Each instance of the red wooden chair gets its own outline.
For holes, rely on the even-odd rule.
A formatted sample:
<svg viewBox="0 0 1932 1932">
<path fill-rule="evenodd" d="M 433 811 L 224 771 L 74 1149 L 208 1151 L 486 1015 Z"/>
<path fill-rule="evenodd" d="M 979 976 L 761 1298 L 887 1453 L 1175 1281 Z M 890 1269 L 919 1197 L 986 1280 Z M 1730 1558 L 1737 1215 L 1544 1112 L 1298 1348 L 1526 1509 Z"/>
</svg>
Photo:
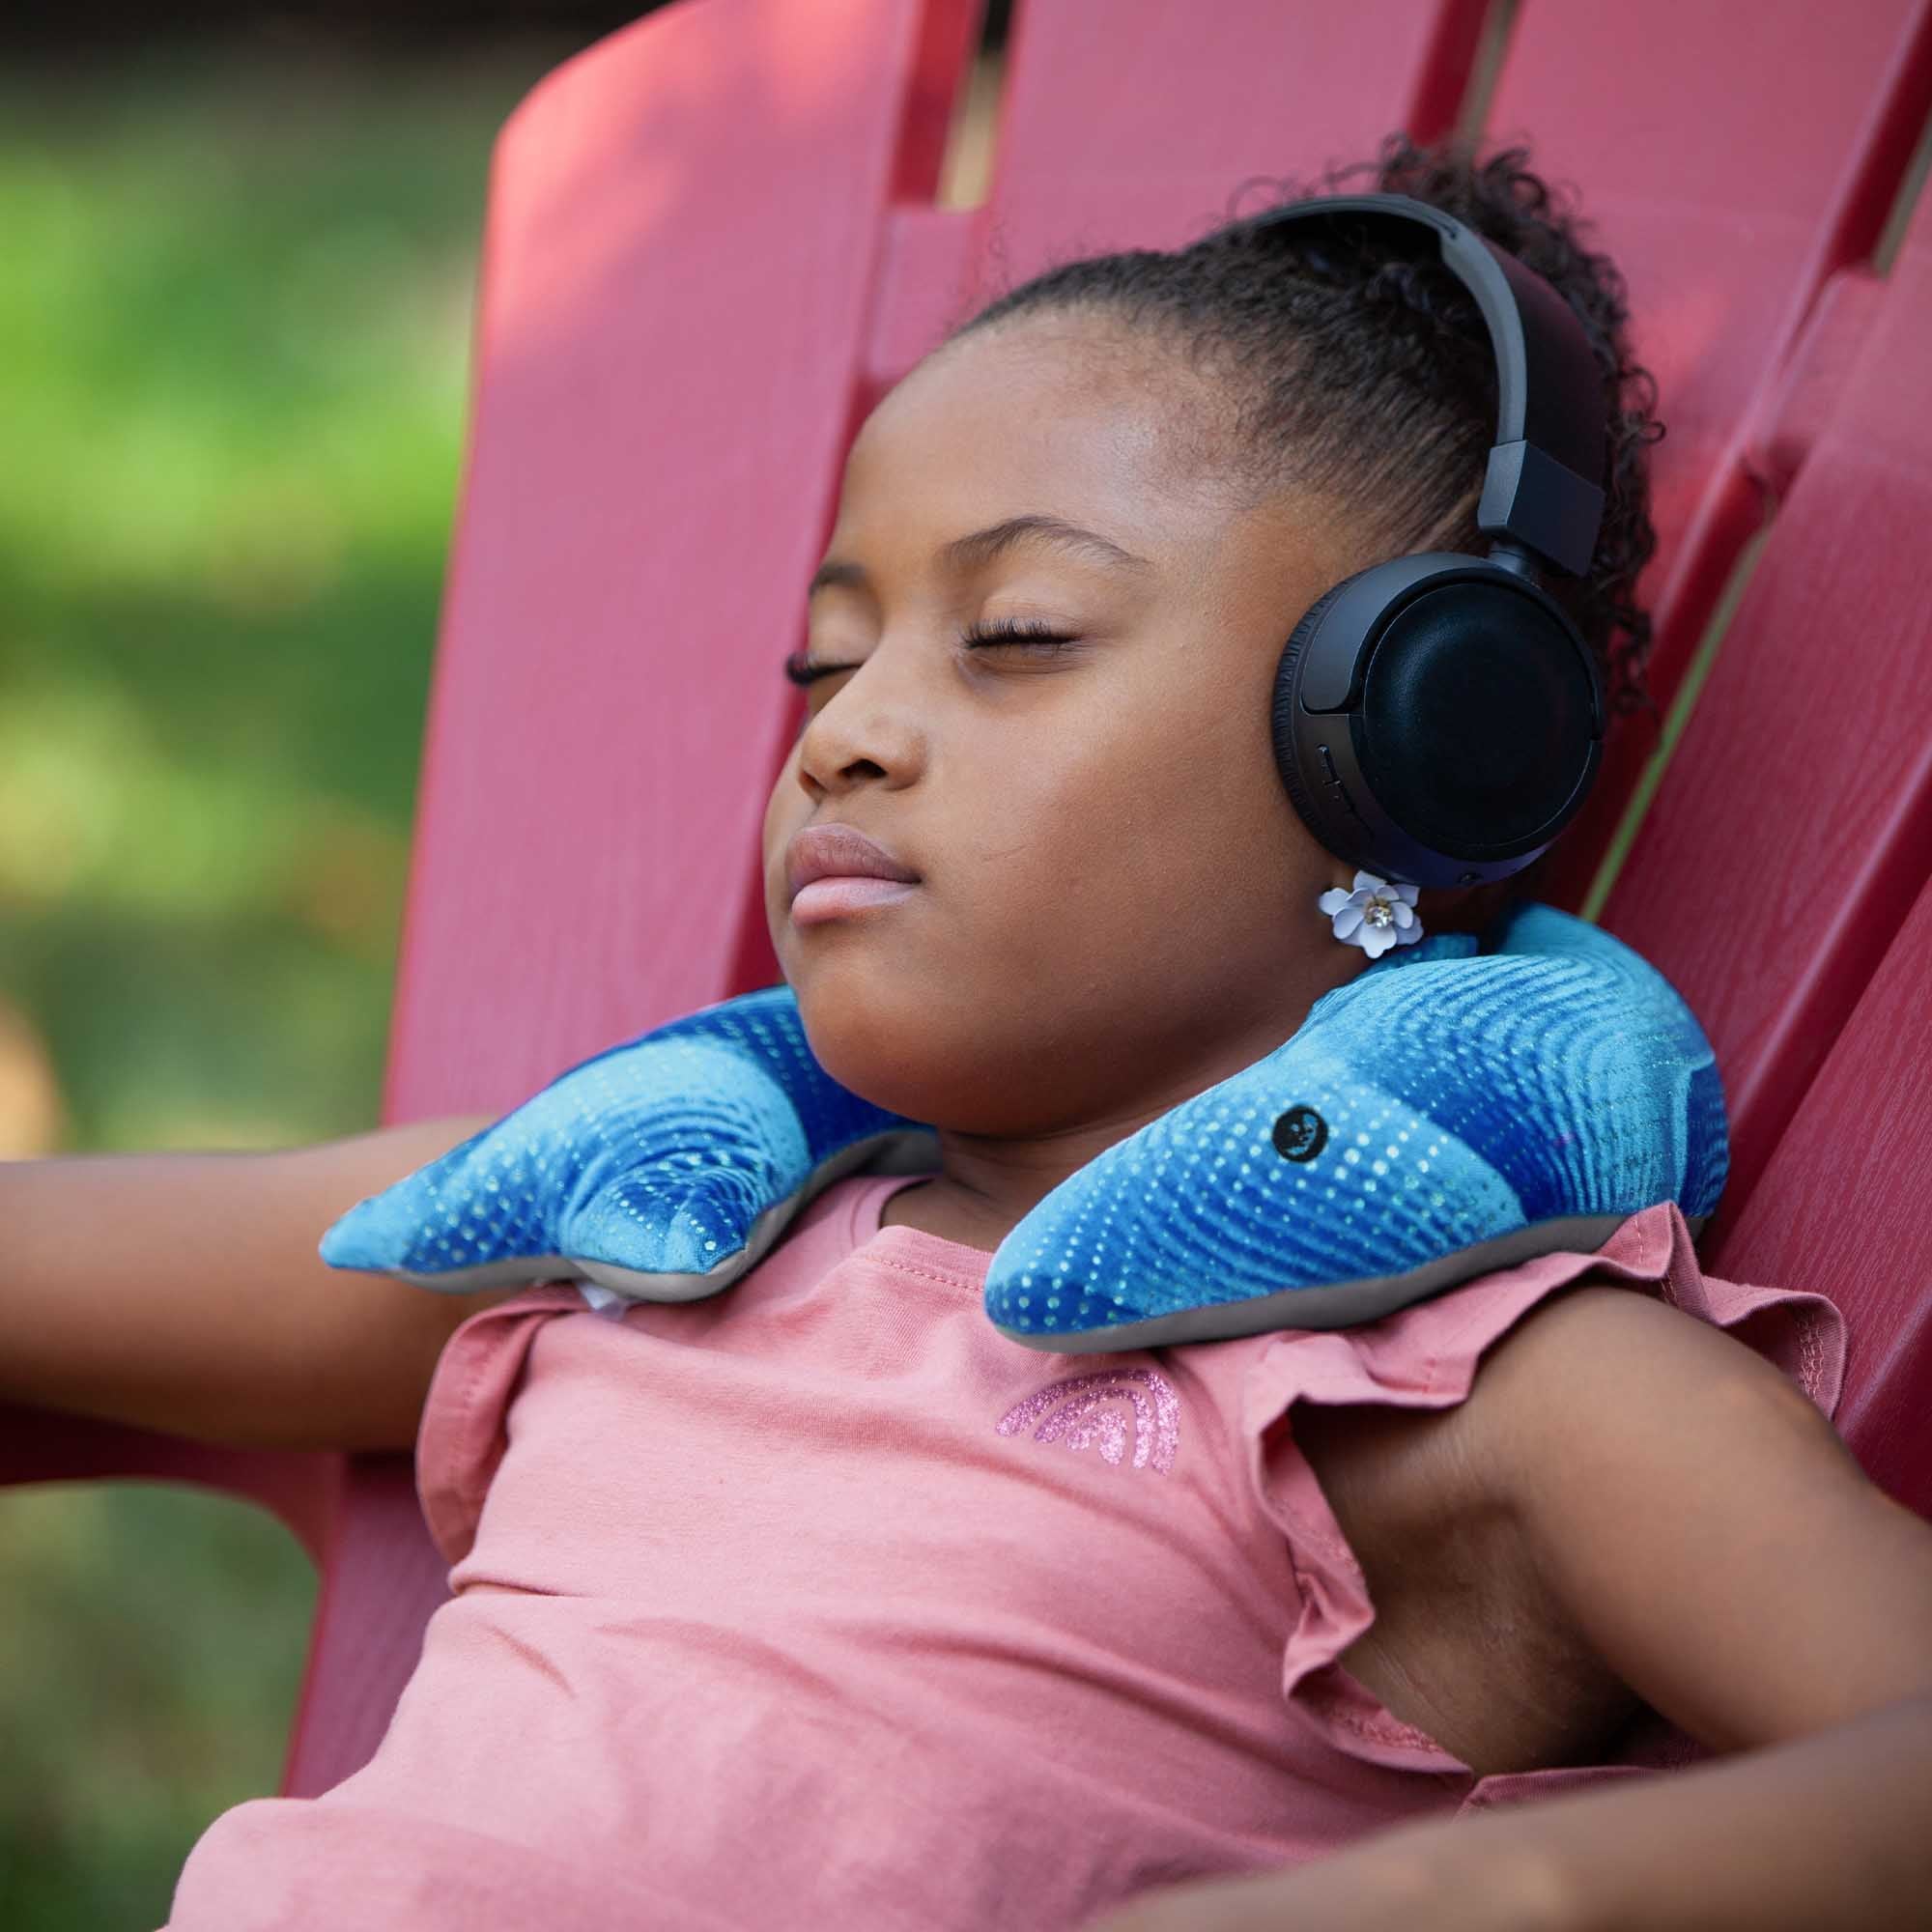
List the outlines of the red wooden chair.
<svg viewBox="0 0 1932 1932">
<path fill-rule="evenodd" d="M 1662 384 L 1652 690 L 1668 709 L 1748 540 L 1776 511 L 1720 650 L 1598 917 L 1667 973 L 1716 1044 L 1732 1112 L 1733 1179 L 1701 1246 L 1719 1275 L 1827 1291 L 1848 1310 L 1855 1341 L 1840 1428 L 1878 1482 L 1932 1514 L 1932 1232 L 1906 1195 L 1932 1151 L 1932 197 L 1884 270 L 1871 263 L 1932 104 L 1932 0 L 1762 0 L 1751 10 L 1520 1 L 1355 0 L 1344 7 L 1264 0 L 1020 0 L 1009 45 L 991 197 L 970 212 L 933 205 L 950 114 L 974 48 L 975 0 L 680 0 L 550 75 L 505 126 L 493 166 L 469 453 L 434 680 L 384 1120 L 508 1109 L 577 1060 L 679 1014 L 777 979 L 758 890 L 761 808 L 797 727 L 796 696 L 778 674 L 827 531 L 842 450 L 868 407 L 986 284 L 1021 279 L 1057 254 L 1183 242 L 1221 216 L 1237 183 L 1365 156 L 1394 128 L 1429 140 L 1463 124 L 1532 139 L 1538 171 L 1575 184 L 1630 283 L 1641 356 Z M 363 1763 L 381 1736 L 446 1581 L 418 1516 L 409 1458 L 226 1454 L 150 1435 L 14 1411 L 0 1416 L 0 1476 L 136 1475 L 215 1485 L 274 1508 L 321 1564 L 323 1592 L 282 1790 L 314 1795 Z M 1631 719 L 1544 897 L 1582 912 L 1658 732 Z M 1485 121 L 1464 101 L 1493 79 Z"/>
</svg>

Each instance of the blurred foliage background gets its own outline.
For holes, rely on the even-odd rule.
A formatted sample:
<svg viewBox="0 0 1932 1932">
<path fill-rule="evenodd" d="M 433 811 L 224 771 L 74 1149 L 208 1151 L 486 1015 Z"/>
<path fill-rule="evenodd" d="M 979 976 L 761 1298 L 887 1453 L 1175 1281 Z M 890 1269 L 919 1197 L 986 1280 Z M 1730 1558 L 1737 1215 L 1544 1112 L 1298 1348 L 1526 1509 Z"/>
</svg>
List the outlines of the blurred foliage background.
<svg viewBox="0 0 1932 1932">
<path fill-rule="evenodd" d="M 377 21 L 239 8 L 142 9 L 24 6 L 0 88 L 0 1155 L 291 1146 L 376 1125 L 435 627 L 463 436 L 470 311 L 491 139 L 529 85 L 602 31 L 650 8 L 394 7 Z M 239 1502 L 165 1486 L 117 1484 L 0 1490 L 0 1918 L 7 1932 L 158 1927 L 188 1848 L 220 1810 L 277 1787 L 315 1601 L 315 1573 L 280 1522 Z"/>
</svg>

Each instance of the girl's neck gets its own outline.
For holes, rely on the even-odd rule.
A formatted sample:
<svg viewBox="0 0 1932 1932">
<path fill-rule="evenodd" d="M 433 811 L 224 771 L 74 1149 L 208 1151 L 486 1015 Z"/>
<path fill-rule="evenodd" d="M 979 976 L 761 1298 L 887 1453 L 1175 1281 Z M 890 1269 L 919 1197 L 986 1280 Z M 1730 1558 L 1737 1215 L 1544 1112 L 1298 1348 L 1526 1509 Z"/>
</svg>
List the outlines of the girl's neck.
<svg viewBox="0 0 1932 1932">
<path fill-rule="evenodd" d="M 1179 1091 L 1081 1126 L 1007 1140 L 939 1129 L 940 1165 L 931 1178 L 901 1187 L 884 1204 L 880 1225 L 908 1227 L 991 1254 L 1019 1221 L 1068 1177 L 1188 1095 Z"/>
<path fill-rule="evenodd" d="M 1139 1038 L 1129 1058 L 1139 1079 L 1133 1094 L 1095 1091 L 1086 1119 L 1038 1132 L 971 1135 L 939 1125 L 939 1170 L 931 1179 L 903 1187 L 885 1202 L 880 1227 L 910 1227 L 990 1254 L 1063 1180 L 1148 1123 L 1276 1050 L 1304 1022 L 1315 1000 L 1360 972 L 1367 961 L 1357 950 L 1332 946 L 1284 972 L 1257 1011 L 1206 1013 L 1166 1039 Z M 1043 1085 L 1037 1103 L 1048 1106 L 1067 1090 L 1064 1077 L 1057 1093 Z"/>
</svg>

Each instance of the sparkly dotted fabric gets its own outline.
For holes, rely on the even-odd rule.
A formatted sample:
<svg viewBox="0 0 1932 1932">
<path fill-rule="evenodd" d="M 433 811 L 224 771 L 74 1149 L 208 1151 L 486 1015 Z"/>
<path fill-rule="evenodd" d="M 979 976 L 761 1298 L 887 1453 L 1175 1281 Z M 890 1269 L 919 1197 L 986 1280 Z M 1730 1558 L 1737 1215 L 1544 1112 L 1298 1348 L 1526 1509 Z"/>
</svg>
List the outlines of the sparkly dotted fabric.
<svg viewBox="0 0 1932 1932">
<path fill-rule="evenodd" d="M 995 1253 L 984 1291 L 987 1317 L 1012 1339 L 1050 1350 L 1162 1346 L 1277 1328 L 1352 1326 L 1498 1264 L 1493 1242 L 1511 1237 L 1510 1261 L 1578 1243 L 1578 1216 L 1608 1217 L 1593 1247 L 1624 1217 L 1667 1200 L 1692 1219 L 1714 1208 L 1729 1167 L 1723 1099 L 1710 1042 L 1668 980 L 1619 940 L 1553 907 L 1522 901 L 1506 911 L 1488 955 L 1472 934 L 1438 934 L 1387 953 L 1316 1003 L 1296 1035 L 1262 1061 L 1160 1117 L 1074 1173 L 1015 1225 Z M 781 984 L 718 1004 L 584 1061 L 504 1119 L 340 1218 L 320 1244 L 324 1261 L 456 1292 L 578 1275 L 628 1299 L 690 1300 L 721 1292 L 759 1260 L 806 1204 L 849 1172 L 928 1172 L 938 1165 L 933 1129 L 871 1106 L 828 1078 L 811 1054 L 789 988 Z"/>
<path fill-rule="evenodd" d="M 1008 1234 L 989 1269 L 984 1305 L 994 1323 L 1017 1339 L 1065 1350 L 1071 1339 L 1125 1338 L 1138 1348 L 1285 1327 L 1354 1325 L 1487 1270 L 1480 1245 L 1515 1234 L 1514 1261 L 1576 1244 L 1575 1230 L 1554 1225 L 1539 1243 L 1534 1228 L 1582 1214 L 1608 1218 L 1593 1248 L 1626 1216 L 1669 1200 L 1691 1219 L 1714 1208 L 1729 1168 L 1725 1114 L 1713 1050 L 1692 1014 L 1662 975 L 1607 932 L 1549 906 L 1520 901 L 1498 923 L 1495 952 L 1478 955 L 1474 934 L 1437 934 L 1394 952 L 1315 1003 L 1301 1029 L 1274 1053 L 1117 1143 L 1058 1186 Z M 1331 1288 L 1359 1283 L 1359 1304 L 1329 1294 L 1321 1320 L 1302 1319 L 1291 1303 L 1264 1324 L 1177 1320 L 1264 1296 Z"/>
<path fill-rule="evenodd" d="M 632 1299 L 686 1301 L 721 1292 L 754 1264 L 808 1201 L 849 1171 L 928 1172 L 938 1165 L 934 1132 L 872 1105 L 829 1079 L 812 1057 L 790 987 L 781 984 L 719 1003 L 582 1061 L 502 1120 L 344 1214 L 325 1234 L 318 1252 L 332 1266 L 381 1272 L 451 1293 L 580 1275 Z"/>
</svg>

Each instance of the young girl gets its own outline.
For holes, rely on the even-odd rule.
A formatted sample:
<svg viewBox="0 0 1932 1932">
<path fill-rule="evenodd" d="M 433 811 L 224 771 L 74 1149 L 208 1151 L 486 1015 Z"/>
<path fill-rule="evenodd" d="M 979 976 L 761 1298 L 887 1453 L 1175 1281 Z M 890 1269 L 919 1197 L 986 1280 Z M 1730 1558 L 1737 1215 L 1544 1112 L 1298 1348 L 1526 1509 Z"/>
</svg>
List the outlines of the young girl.
<svg viewBox="0 0 1932 1932">
<path fill-rule="evenodd" d="M 1271 1052 L 1369 958 L 1317 905 L 1353 874 L 1303 828 L 1274 771 L 1266 704 L 1285 629 L 1326 586 L 1383 555 L 1485 546 L 1473 519 L 1496 402 L 1481 323 L 1446 270 L 1340 246 L 1262 249 L 1226 231 L 1180 250 L 1070 263 L 995 301 L 886 397 L 855 443 L 810 611 L 808 717 L 768 804 L 763 854 L 770 928 L 820 1064 L 858 1094 L 939 1129 L 938 1172 L 838 1180 L 728 1293 L 596 1313 L 568 1282 L 470 1298 L 447 1346 L 400 1348 L 373 1315 L 361 1346 L 408 1393 L 422 1503 L 452 1585 L 376 1757 L 319 1800 L 254 1800 L 213 1821 L 181 1876 L 173 1932 L 266 1927 L 1076 1928 L 1698 1927 L 1878 1926 L 1932 1919 L 1932 1530 L 1868 1486 L 1829 1427 L 1846 1338 L 1823 1297 L 1706 1277 L 1674 1203 L 1634 1214 L 1598 1252 L 1545 1255 L 1366 1326 L 1117 1354 L 1054 1355 L 1011 1343 L 980 1308 L 991 1250 L 1050 1189 L 1135 1129 Z M 1597 563 L 1568 606 L 1606 667 L 1628 670 L 1648 638 L 1632 587 L 1652 547 L 1642 456 L 1655 432 L 1625 352 L 1619 286 L 1513 152 L 1479 166 L 1394 140 L 1364 185 L 1440 205 L 1545 275 L 1585 318 L 1602 364 L 1614 458 Z M 906 890 L 828 914 L 793 917 L 789 841 L 816 825 L 854 827 L 914 877 Z M 1484 932 L 1535 868 L 1496 887 L 1420 895 L 1425 928 Z M 1662 1777 L 1629 1761 L 1645 1717 L 1674 1724 L 1720 1760 Z"/>
</svg>

